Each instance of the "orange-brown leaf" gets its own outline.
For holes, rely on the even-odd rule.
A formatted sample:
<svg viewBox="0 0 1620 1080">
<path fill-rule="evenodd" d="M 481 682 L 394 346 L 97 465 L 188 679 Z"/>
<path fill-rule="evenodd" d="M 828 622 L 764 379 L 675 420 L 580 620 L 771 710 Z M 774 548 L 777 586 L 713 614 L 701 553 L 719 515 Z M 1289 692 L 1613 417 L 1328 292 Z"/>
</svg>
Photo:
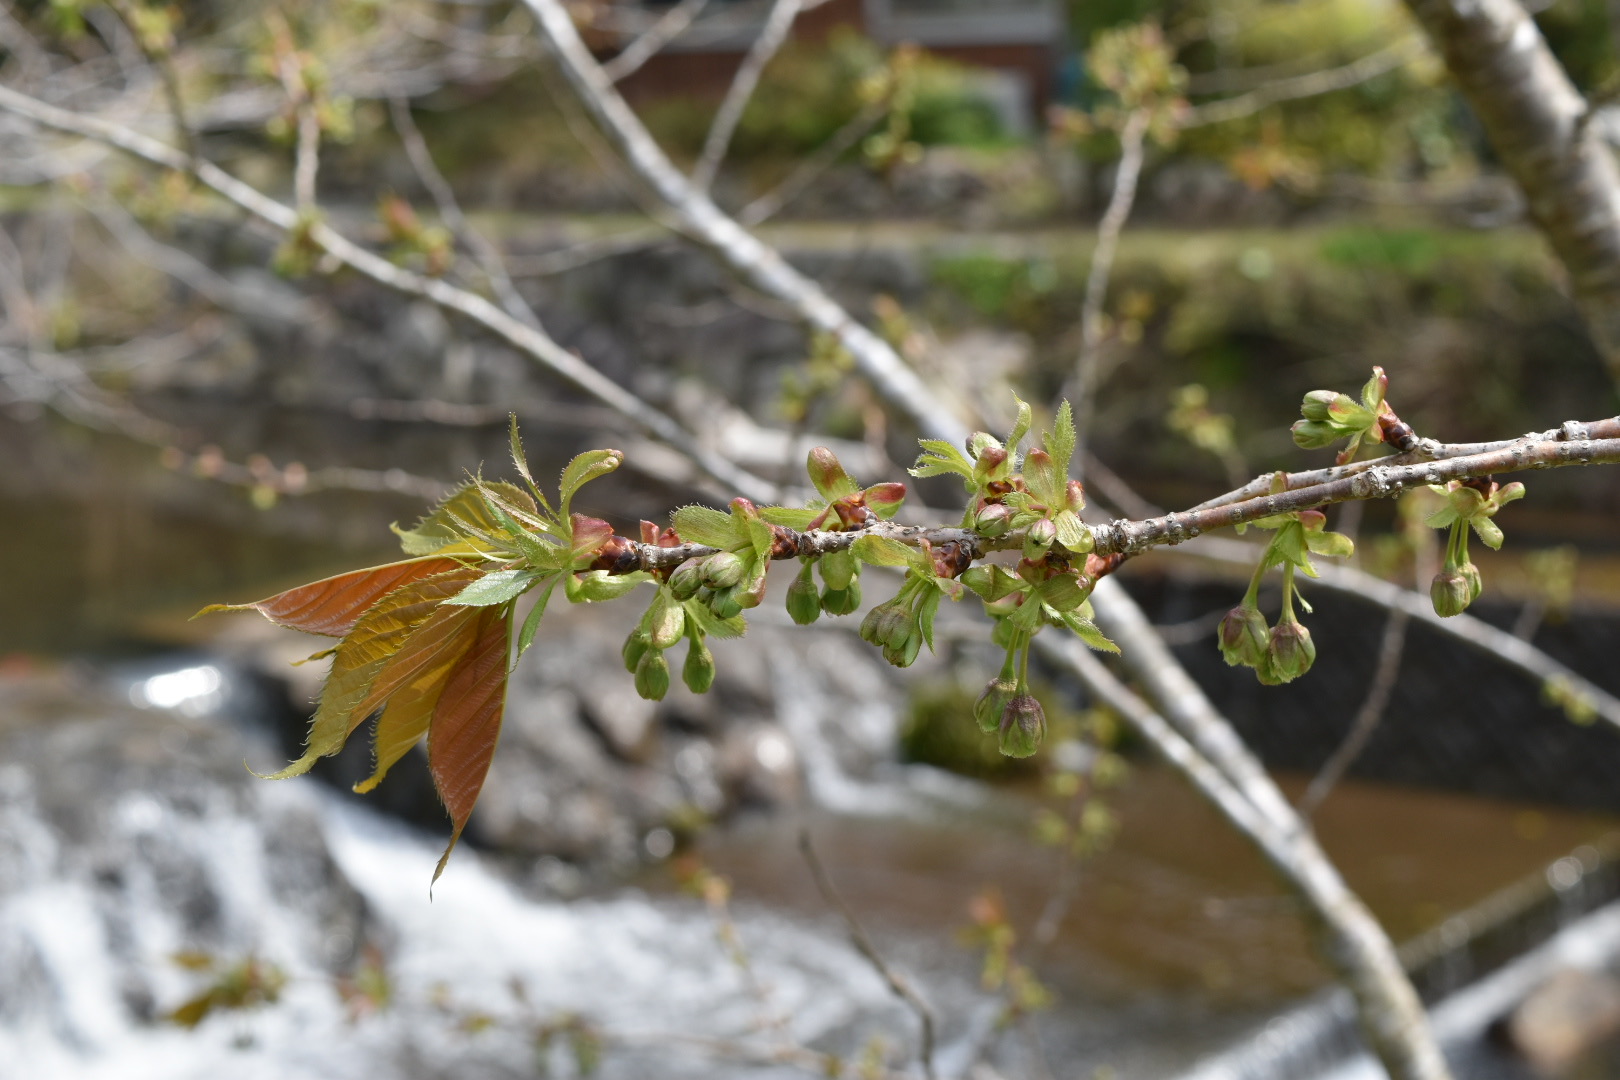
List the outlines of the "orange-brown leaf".
<svg viewBox="0 0 1620 1080">
<path fill-rule="evenodd" d="M 256 602 L 238 605 L 215 604 L 202 609 L 198 615 L 219 611 L 256 610 L 277 624 L 310 633 L 341 638 L 351 631 L 364 613 L 383 596 L 412 582 L 457 568 L 460 564 L 451 558 L 429 557 L 402 561 L 350 572 L 297 587 Z"/>
<path fill-rule="evenodd" d="M 313 718 L 304 756 L 268 778 L 283 779 L 307 772 L 317 758 L 336 753 L 379 701 L 368 700 L 371 689 L 389 662 L 405 648 L 412 635 L 436 614 L 442 601 L 456 594 L 483 571 L 458 565 L 455 569 L 412 582 L 388 594 L 369 608 L 339 645 Z"/>
<path fill-rule="evenodd" d="M 439 877 L 475 806 L 489 768 L 501 726 L 506 692 L 511 624 L 509 605 L 479 609 L 476 639 L 448 675 L 432 718 L 428 736 L 429 766 L 436 787 L 453 821 L 453 835 L 436 869 L 433 880 Z"/>
<path fill-rule="evenodd" d="M 441 696 L 448 673 L 460 659 L 474 636 L 475 618 L 470 617 L 462 623 L 461 648 L 448 650 L 435 664 L 390 698 L 376 725 L 373 740 L 375 765 L 371 775 L 352 789 L 357 793 L 368 793 L 382 781 L 390 769 L 427 734 L 432 714 Z"/>
</svg>

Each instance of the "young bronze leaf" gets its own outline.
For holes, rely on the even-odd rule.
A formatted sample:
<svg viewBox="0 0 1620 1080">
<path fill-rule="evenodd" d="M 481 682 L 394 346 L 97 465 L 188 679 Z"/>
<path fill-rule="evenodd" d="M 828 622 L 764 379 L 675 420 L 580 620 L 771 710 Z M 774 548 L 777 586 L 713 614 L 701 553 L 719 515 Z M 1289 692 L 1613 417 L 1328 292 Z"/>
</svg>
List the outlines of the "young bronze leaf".
<svg viewBox="0 0 1620 1080">
<path fill-rule="evenodd" d="M 489 768 L 500 730 L 506 695 L 511 624 L 510 606 L 479 609 L 475 641 L 449 673 L 433 714 L 428 735 L 429 763 L 435 786 L 453 822 L 452 837 L 434 872 L 434 881 L 440 876 L 473 810 Z"/>
<path fill-rule="evenodd" d="M 350 572 L 297 587 L 256 602 L 238 605 L 216 604 L 203 608 L 198 615 L 221 611 L 258 611 L 277 624 L 309 633 L 337 637 L 348 634 L 365 612 L 383 596 L 415 581 L 458 568 L 461 564 L 450 558 L 418 558 Z"/>
<path fill-rule="evenodd" d="M 476 613 L 466 609 L 457 623 L 459 631 L 454 645 L 445 649 L 433 665 L 420 673 L 410 684 L 394 692 L 377 723 L 374 735 L 375 768 L 368 778 L 352 787 L 356 793 L 364 794 L 374 789 L 396 763 L 426 735 L 431 717 L 443 691 L 445 679 L 476 637 Z"/>
<path fill-rule="evenodd" d="M 336 753 L 367 714 L 358 710 L 367 703 L 370 689 L 390 659 L 404 647 L 409 637 L 437 611 L 442 601 L 457 593 L 482 572 L 476 569 L 461 567 L 409 584 L 387 595 L 369 609 L 339 646 L 323 689 L 302 757 L 267 778 L 282 779 L 306 773 L 317 758 Z M 371 700 L 367 712 L 381 701 Z"/>
<path fill-rule="evenodd" d="M 499 533 L 503 528 L 486 503 L 484 493 L 476 483 L 468 482 L 455 490 L 409 531 L 392 526 L 407 554 L 427 556 L 465 537 L 464 523 L 488 533 Z M 484 482 L 483 488 L 498 493 L 500 497 L 515 507 L 530 515 L 535 513 L 535 503 L 527 493 L 513 484 L 498 482 Z"/>
<path fill-rule="evenodd" d="M 471 644 L 471 634 L 475 621 L 470 610 L 444 604 L 416 629 L 412 631 L 399 648 L 381 667 L 364 697 L 355 704 L 350 714 L 350 734 L 368 716 L 396 693 L 415 683 L 419 675 L 448 659 L 459 656 Z"/>
</svg>

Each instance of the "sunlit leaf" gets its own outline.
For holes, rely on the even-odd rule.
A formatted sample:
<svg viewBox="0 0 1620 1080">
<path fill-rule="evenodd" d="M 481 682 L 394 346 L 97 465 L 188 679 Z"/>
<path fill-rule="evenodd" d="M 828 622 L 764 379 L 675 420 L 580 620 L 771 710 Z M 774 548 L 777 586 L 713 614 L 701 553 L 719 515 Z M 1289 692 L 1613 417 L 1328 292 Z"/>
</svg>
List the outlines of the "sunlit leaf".
<svg viewBox="0 0 1620 1080">
<path fill-rule="evenodd" d="M 363 794 L 372 790 L 382 781 L 389 770 L 427 734 L 431 717 L 443 691 L 446 677 L 471 644 L 476 632 L 477 620 L 473 612 L 467 610 L 466 617 L 460 620 L 456 644 L 439 656 L 437 662 L 422 672 L 408 685 L 396 691 L 390 699 L 377 723 L 374 735 L 374 769 L 370 776 L 353 787 L 354 792 Z"/>
<path fill-rule="evenodd" d="M 515 467 L 533 495 L 540 508 L 550 515 L 552 511 L 550 504 L 534 480 L 531 474 L 519 431 L 516 413 L 509 416 L 509 440 L 511 456 Z"/>
<path fill-rule="evenodd" d="M 216 604 L 203 608 L 197 615 L 220 611 L 257 611 L 277 624 L 309 633 L 335 637 L 346 636 L 366 611 L 383 596 L 414 581 L 459 568 L 462 564 L 450 558 L 418 558 L 350 572 L 294 588 L 257 602 L 238 605 Z"/>
<path fill-rule="evenodd" d="M 444 602 L 450 605 L 476 607 L 486 607 L 506 603 L 516 598 L 529 588 L 540 578 L 540 574 L 531 570 L 509 569 L 488 573 L 470 583 L 459 593 Z"/>
<path fill-rule="evenodd" d="M 282 779 L 307 772 L 317 758 L 336 753 L 367 712 L 357 712 L 384 667 L 405 645 L 407 639 L 436 613 L 442 601 L 457 593 L 481 573 L 474 569 L 460 567 L 407 585 L 391 593 L 368 610 L 338 647 L 312 723 L 304 756 L 267 778 Z"/>
<path fill-rule="evenodd" d="M 746 538 L 738 529 L 731 515 L 713 508 L 699 505 L 690 505 L 678 509 L 672 516 L 672 525 L 682 541 L 719 548 L 726 548 Z"/>
<path fill-rule="evenodd" d="M 862 535 L 854 541 L 850 550 L 857 559 L 870 565 L 896 567 L 911 566 L 915 552 L 906 545 L 892 538 L 873 535 Z"/>
<path fill-rule="evenodd" d="M 485 497 L 485 490 L 494 492 L 521 509 L 526 507 L 531 517 L 535 510 L 533 501 L 527 493 L 513 485 L 498 481 L 479 484 L 469 481 L 450 494 L 429 514 L 408 531 L 392 525 L 406 553 L 414 555 L 428 555 L 464 538 L 466 526 L 470 526 L 485 533 L 498 533 L 504 531 L 501 523 L 491 512 Z"/>
<path fill-rule="evenodd" d="M 559 485 L 560 491 L 559 516 L 569 515 L 572 499 L 579 488 L 589 481 L 612 472 L 622 463 L 624 456 L 621 451 L 610 449 L 586 451 L 571 460 L 562 473 Z"/>
<path fill-rule="evenodd" d="M 480 609 L 475 640 L 448 675 L 430 723 L 428 738 L 429 766 L 438 793 L 452 819 L 453 833 L 432 877 L 437 881 L 466 825 L 487 775 L 502 722 L 506 692 L 511 631 L 510 608 L 499 607 Z"/>
<path fill-rule="evenodd" d="M 1047 452 L 1051 455 L 1055 470 L 1060 480 L 1066 480 L 1068 476 L 1072 457 L 1077 441 L 1071 406 L 1065 399 L 1059 407 L 1051 433 L 1046 436 L 1045 441 Z"/>
</svg>

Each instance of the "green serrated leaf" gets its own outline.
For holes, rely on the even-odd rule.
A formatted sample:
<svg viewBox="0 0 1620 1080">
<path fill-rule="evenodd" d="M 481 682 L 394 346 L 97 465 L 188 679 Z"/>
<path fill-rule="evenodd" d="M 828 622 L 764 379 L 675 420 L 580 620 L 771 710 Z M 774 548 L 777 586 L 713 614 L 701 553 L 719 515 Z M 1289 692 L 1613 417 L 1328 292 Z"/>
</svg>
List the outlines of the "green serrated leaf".
<svg viewBox="0 0 1620 1080">
<path fill-rule="evenodd" d="M 1060 405 L 1054 421 L 1053 430 L 1043 440 L 1047 451 L 1053 461 L 1054 469 L 1061 483 L 1068 478 L 1072 457 L 1077 441 L 1070 403 L 1065 399 Z"/>
<path fill-rule="evenodd" d="M 730 514 L 707 506 L 690 505 L 678 509 L 672 516 L 672 525 L 681 539 L 685 542 L 726 549 L 746 540 Z"/>
<path fill-rule="evenodd" d="M 769 525 L 764 521 L 757 517 L 750 516 L 745 519 L 745 526 L 750 544 L 757 558 L 763 561 L 769 559 L 770 552 L 774 544 L 775 536 Z"/>
<path fill-rule="evenodd" d="M 911 473 L 918 476 L 928 476 L 955 473 L 971 479 L 973 475 L 973 463 L 959 447 L 946 441 L 934 439 L 921 439 L 918 444 L 924 453 L 920 455 Z"/>
<path fill-rule="evenodd" d="M 934 621 L 944 593 L 936 589 L 929 589 L 918 603 L 916 609 L 916 618 L 923 640 L 930 652 L 934 652 Z"/>
<path fill-rule="evenodd" d="M 1089 619 L 1073 611 L 1062 616 L 1065 626 L 1073 632 L 1090 648 L 1094 650 L 1118 654 L 1121 649 L 1110 639 Z"/>
<path fill-rule="evenodd" d="M 518 418 L 513 412 L 509 417 L 509 444 L 513 463 L 520 476 L 524 480 L 539 506 L 546 514 L 551 515 L 552 511 L 549 502 L 532 477 L 519 431 Z"/>
<path fill-rule="evenodd" d="M 472 607 L 490 607 L 511 601 L 529 589 L 542 576 L 534 571 L 511 569 L 488 573 L 470 583 L 458 593 L 443 602 L 449 605 Z"/>
<path fill-rule="evenodd" d="M 864 535 L 857 538 L 850 549 L 853 556 L 859 561 L 876 566 L 903 567 L 912 565 L 915 552 L 910 547 L 892 538 L 873 535 Z"/>
<path fill-rule="evenodd" d="M 1089 530 L 1073 511 L 1065 509 L 1057 514 L 1053 519 L 1056 530 L 1057 542 L 1069 551 L 1082 554 L 1089 552 L 1094 547 L 1094 541 Z"/>
<path fill-rule="evenodd" d="M 1354 544 L 1350 537 L 1344 534 L 1330 531 L 1308 532 L 1304 533 L 1306 545 L 1310 552 L 1329 557 L 1349 558 L 1354 554 Z"/>
<path fill-rule="evenodd" d="M 1082 588 L 1075 577 L 1069 574 L 1061 574 L 1041 582 L 1037 590 L 1043 601 L 1061 613 L 1072 611 L 1087 598 L 1087 591 Z"/>
<path fill-rule="evenodd" d="M 548 603 L 559 579 L 563 575 L 553 575 L 547 579 L 545 585 L 522 625 L 518 638 L 515 663 L 532 644 Z"/>
<path fill-rule="evenodd" d="M 719 618 L 704 604 L 694 599 L 683 602 L 688 619 L 695 623 L 704 635 L 724 639 L 738 638 L 744 636 L 746 629 L 745 617 L 739 615 L 724 619 Z"/>
<path fill-rule="evenodd" d="M 617 469 L 624 459 L 621 451 L 609 449 L 600 449 L 585 452 L 572 459 L 562 472 L 559 484 L 560 497 L 559 504 L 559 516 L 566 517 L 570 512 L 571 500 L 580 487 L 594 479 L 612 472 Z"/>
<path fill-rule="evenodd" d="M 1017 407 L 1017 418 L 1004 443 L 1005 447 L 1011 455 L 1016 455 L 1021 441 L 1031 429 L 1033 421 L 1033 413 L 1031 407 L 1014 393 L 1013 397 Z"/>
<path fill-rule="evenodd" d="M 821 509 L 768 506 L 760 509 L 759 513 L 762 519 L 769 523 L 801 531 L 805 530 L 821 513 Z"/>
</svg>

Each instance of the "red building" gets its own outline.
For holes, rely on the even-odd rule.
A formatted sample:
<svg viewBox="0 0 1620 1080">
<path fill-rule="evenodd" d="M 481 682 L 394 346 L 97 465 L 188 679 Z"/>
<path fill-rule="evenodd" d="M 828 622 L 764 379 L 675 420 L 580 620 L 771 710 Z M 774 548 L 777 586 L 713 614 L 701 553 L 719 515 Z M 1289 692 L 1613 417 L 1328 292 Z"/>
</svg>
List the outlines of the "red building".
<svg viewBox="0 0 1620 1080">
<path fill-rule="evenodd" d="M 1005 118 L 1016 126 L 1032 125 L 1052 99 L 1056 66 L 1066 43 L 1060 0 L 829 0 L 802 14 L 795 25 L 795 37 L 817 41 L 841 26 L 853 27 L 883 45 L 914 43 L 937 55 L 994 73 Z M 670 94 L 721 95 L 757 34 L 770 7 L 769 0 L 711 0 L 691 25 L 623 84 L 627 95 L 644 100 Z M 670 9 L 673 0 L 618 0 L 626 19 L 607 52 L 626 46 L 650 22 Z"/>
</svg>

